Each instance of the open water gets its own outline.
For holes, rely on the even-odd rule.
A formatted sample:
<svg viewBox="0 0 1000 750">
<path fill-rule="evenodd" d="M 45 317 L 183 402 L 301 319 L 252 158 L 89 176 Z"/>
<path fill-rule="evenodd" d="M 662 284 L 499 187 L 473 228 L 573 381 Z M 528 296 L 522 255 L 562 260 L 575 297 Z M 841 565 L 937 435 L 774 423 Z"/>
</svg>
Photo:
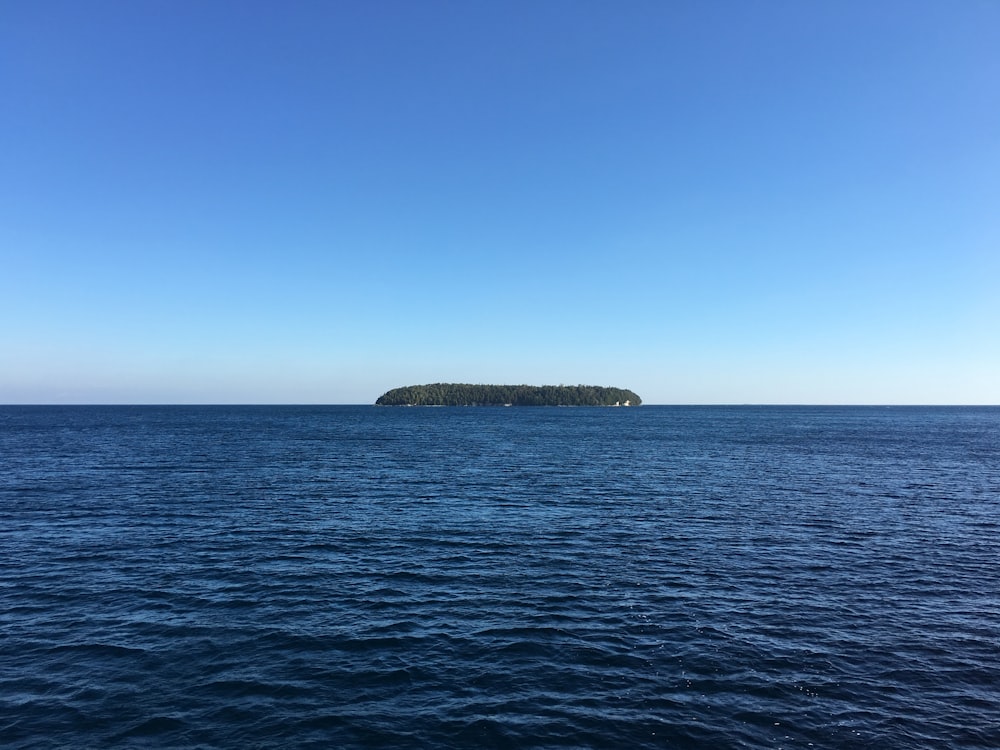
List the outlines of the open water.
<svg viewBox="0 0 1000 750">
<path fill-rule="evenodd" d="M 292 407 L 0 407 L 0 745 L 7 747 L 434 748 L 1000 748 L 1000 408 L 684 408 L 645 406 L 633 409 Z"/>
</svg>

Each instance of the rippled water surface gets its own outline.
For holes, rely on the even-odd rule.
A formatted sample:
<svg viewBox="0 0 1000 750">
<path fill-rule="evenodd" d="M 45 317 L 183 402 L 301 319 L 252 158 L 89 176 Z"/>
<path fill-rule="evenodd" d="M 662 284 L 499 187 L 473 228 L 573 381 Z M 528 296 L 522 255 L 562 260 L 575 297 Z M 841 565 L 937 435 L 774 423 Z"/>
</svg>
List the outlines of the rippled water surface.
<svg viewBox="0 0 1000 750">
<path fill-rule="evenodd" d="M 193 747 L 1000 748 L 1000 410 L 989 408 L 642 408 L 633 409 L 292 407 L 1 407 L 0 421 L 0 744 L 11 747 Z"/>
</svg>

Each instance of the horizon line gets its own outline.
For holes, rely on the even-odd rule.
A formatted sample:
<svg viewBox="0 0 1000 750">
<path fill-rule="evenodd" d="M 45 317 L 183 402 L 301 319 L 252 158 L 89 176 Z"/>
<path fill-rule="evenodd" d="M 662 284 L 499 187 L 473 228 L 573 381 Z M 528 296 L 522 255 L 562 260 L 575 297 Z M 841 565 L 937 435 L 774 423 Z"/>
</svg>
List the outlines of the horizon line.
<svg viewBox="0 0 1000 750">
<path fill-rule="evenodd" d="M 32 403 L 0 403 L 0 408 L 21 407 L 281 407 L 356 407 L 369 406 L 383 408 L 400 408 L 381 405 L 372 402 L 208 402 L 36 402 Z M 985 408 L 1000 407 L 1000 403 L 895 403 L 881 402 L 859 403 L 807 402 L 694 402 L 652 403 L 644 402 L 635 406 L 621 407 L 629 409 L 647 407 L 782 407 L 885 408 L 919 408 L 932 407 L 955 408 Z M 519 408 L 611 408 L 615 407 L 560 405 L 523 405 Z M 501 404 L 447 406 L 443 408 L 480 408 L 494 406 L 505 408 Z M 426 405 L 425 408 L 436 407 L 439 405 Z M 421 408 L 405 406 L 402 408 Z"/>
</svg>

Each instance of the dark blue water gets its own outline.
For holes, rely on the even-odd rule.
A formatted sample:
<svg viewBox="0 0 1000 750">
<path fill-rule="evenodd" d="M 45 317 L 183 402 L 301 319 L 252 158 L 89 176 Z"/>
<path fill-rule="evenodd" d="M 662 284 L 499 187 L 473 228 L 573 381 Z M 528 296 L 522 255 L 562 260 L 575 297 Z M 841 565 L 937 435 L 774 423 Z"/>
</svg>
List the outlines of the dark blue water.
<svg viewBox="0 0 1000 750">
<path fill-rule="evenodd" d="M 367 407 L 0 407 L 0 744 L 9 747 L 191 747 L 1000 748 L 1000 410 L 988 408 L 643 408 L 629 409 L 402 409 Z"/>
</svg>

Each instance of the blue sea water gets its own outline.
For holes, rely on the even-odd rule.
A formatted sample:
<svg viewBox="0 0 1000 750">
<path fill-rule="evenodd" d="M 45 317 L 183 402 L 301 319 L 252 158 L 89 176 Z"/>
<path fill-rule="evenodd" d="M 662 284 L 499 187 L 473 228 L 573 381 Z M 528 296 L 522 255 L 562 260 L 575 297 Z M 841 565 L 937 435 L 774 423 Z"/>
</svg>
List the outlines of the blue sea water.
<svg viewBox="0 0 1000 750">
<path fill-rule="evenodd" d="M 1000 408 L 668 407 L 632 409 L 293 407 L 0 407 L 0 745 L 13 748 L 113 747 L 900 748 L 1000 748 Z"/>
</svg>

